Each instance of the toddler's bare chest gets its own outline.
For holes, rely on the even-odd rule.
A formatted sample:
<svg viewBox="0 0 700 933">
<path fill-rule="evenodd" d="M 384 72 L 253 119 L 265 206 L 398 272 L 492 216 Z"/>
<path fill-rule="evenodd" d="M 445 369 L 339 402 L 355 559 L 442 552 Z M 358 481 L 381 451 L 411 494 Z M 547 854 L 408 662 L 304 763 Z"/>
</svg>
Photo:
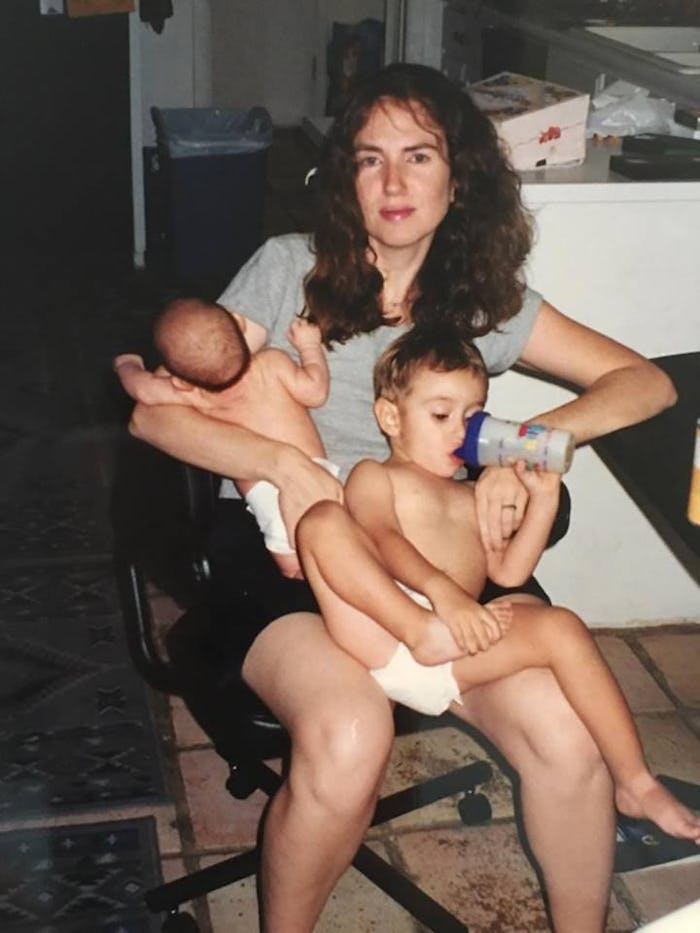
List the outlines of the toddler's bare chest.
<svg viewBox="0 0 700 933">
<path fill-rule="evenodd" d="M 469 485 L 450 480 L 444 484 L 413 482 L 409 479 L 404 479 L 395 485 L 397 516 L 403 532 L 424 556 L 441 569 L 456 577 L 460 576 L 466 561 L 473 563 L 476 553 L 481 554 L 476 517 L 473 489 Z"/>
</svg>

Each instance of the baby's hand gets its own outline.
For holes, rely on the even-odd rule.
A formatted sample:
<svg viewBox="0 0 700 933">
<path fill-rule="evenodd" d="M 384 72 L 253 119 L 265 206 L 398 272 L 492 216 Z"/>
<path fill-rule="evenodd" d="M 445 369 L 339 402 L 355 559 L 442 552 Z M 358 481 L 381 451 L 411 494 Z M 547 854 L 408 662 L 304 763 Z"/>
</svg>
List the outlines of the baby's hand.
<svg viewBox="0 0 700 933">
<path fill-rule="evenodd" d="M 120 366 L 129 363 L 134 364 L 140 368 L 145 369 L 143 358 L 140 355 L 131 353 L 124 353 L 115 357 L 113 361 L 113 367 L 114 371 L 118 370 Z"/>
<path fill-rule="evenodd" d="M 305 319 L 297 317 L 292 322 L 287 332 L 287 338 L 295 349 L 299 351 L 303 349 L 320 347 L 322 340 L 320 328 L 315 324 Z"/>
<path fill-rule="evenodd" d="M 515 463 L 516 474 L 533 499 L 542 496 L 550 496 L 558 498 L 561 484 L 561 475 L 558 473 L 529 468 L 525 461 L 520 460 Z"/>
</svg>

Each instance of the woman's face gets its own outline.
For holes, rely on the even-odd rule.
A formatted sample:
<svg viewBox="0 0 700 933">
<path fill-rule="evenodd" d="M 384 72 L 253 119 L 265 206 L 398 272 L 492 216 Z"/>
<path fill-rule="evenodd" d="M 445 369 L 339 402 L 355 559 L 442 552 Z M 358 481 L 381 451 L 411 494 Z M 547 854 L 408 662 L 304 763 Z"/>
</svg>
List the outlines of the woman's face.
<svg viewBox="0 0 700 933">
<path fill-rule="evenodd" d="M 357 169 L 356 178 L 356 192 L 370 244 L 380 257 L 392 251 L 424 247 L 426 254 L 438 226 L 447 212 L 454 196 L 445 135 L 417 105 L 412 110 L 400 103 L 387 100 L 375 106 L 365 125 L 356 136 L 354 146 Z"/>
</svg>

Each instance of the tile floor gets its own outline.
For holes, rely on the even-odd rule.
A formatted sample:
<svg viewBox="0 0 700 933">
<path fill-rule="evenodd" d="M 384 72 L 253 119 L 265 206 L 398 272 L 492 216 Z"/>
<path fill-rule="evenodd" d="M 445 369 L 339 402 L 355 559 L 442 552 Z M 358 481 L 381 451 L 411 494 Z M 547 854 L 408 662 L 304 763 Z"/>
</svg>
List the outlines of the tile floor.
<svg viewBox="0 0 700 933">
<path fill-rule="evenodd" d="M 498 768 L 484 789 L 493 806 L 493 821 L 478 827 L 464 827 L 459 820 L 454 797 L 370 831 L 370 841 L 476 933 L 536 933 L 549 929 L 535 876 L 519 845 L 508 778 Z M 619 679 L 635 715 L 653 770 L 700 783 L 700 629 L 695 623 L 658 628 L 606 630 L 597 636 L 600 646 Z M 233 800 L 224 788 L 226 768 L 179 699 L 170 700 L 172 731 L 163 736 L 179 790 L 175 804 L 178 830 L 163 826 L 163 868 L 166 879 L 179 876 L 184 860 L 192 871 L 252 846 L 265 797 L 259 791 L 246 801 Z M 615 876 L 606 933 L 625 933 L 700 897 L 700 856 L 695 858 Z M 318 924 L 319 933 L 361 933 L 380 930 L 395 933 L 413 933 L 424 928 L 352 868 L 342 877 Z M 476 742 L 451 727 L 398 738 L 384 787 L 392 791 L 427 776 L 486 755 Z M 224 888 L 193 906 L 203 933 L 253 932 L 258 929 L 254 885 L 249 879 Z"/>
</svg>

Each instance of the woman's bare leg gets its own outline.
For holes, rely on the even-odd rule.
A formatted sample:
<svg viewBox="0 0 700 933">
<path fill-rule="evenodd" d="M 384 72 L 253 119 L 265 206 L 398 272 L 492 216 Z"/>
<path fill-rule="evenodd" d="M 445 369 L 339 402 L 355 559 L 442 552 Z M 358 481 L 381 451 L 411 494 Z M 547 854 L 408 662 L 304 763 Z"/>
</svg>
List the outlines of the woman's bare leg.
<svg viewBox="0 0 700 933">
<path fill-rule="evenodd" d="M 497 746 L 520 775 L 520 797 L 528 841 L 540 868 L 547 893 L 550 914 L 555 933 L 602 933 L 608 904 L 613 862 L 615 822 L 611 779 L 595 743 L 564 697 L 552 673 L 541 668 L 527 670 L 471 690 L 463 696 L 464 706 L 452 705 L 453 713 L 475 726 Z"/>
<path fill-rule="evenodd" d="M 243 678 L 279 718 L 292 737 L 292 756 L 289 776 L 271 802 L 264 829 L 261 868 L 261 910 L 263 933 L 310 933 L 334 885 L 353 858 L 372 817 L 379 788 L 393 741 L 393 719 L 389 702 L 364 668 L 334 644 L 318 615 L 300 613 L 284 617 L 262 631 L 248 653 L 243 668 Z"/>
<path fill-rule="evenodd" d="M 700 821 L 654 778 L 649 771 L 631 712 L 617 683 L 585 625 L 575 614 L 562 608 L 513 604 L 510 630 L 505 637 L 488 651 L 453 662 L 453 671 L 460 688 L 465 690 L 524 669 L 545 665 L 552 670 L 564 693 L 598 746 L 615 782 L 617 807 L 626 815 L 651 819 L 671 835 L 700 841 Z"/>
</svg>

